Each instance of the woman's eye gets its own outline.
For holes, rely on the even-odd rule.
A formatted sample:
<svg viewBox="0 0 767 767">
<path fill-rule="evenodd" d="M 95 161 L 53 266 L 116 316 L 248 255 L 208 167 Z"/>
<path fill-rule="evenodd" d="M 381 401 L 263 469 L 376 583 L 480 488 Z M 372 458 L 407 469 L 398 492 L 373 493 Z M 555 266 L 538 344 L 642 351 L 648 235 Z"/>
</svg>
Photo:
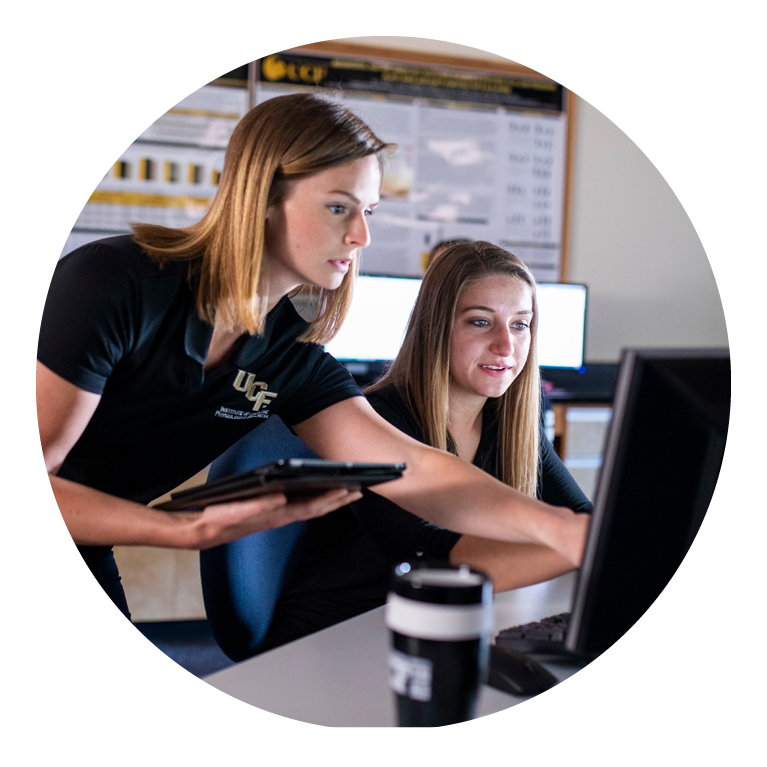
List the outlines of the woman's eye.
<svg viewBox="0 0 767 767">
<path fill-rule="evenodd" d="M 365 214 L 366 217 L 369 217 L 373 216 L 374 212 L 374 210 L 372 209 L 367 209 L 364 214 Z"/>
<path fill-rule="evenodd" d="M 512 328 L 518 330 L 525 330 L 529 329 L 529 325 L 523 322 L 513 323 Z"/>
<path fill-rule="evenodd" d="M 329 206 L 328 206 L 330 211 L 334 214 L 340 214 L 344 212 L 345 210 L 345 206 L 343 205 L 331 205 Z"/>
<path fill-rule="evenodd" d="M 477 319 L 473 320 L 470 320 L 470 324 L 476 327 L 486 327 L 490 324 L 487 320 L 483 319 Z"/>
</svg>

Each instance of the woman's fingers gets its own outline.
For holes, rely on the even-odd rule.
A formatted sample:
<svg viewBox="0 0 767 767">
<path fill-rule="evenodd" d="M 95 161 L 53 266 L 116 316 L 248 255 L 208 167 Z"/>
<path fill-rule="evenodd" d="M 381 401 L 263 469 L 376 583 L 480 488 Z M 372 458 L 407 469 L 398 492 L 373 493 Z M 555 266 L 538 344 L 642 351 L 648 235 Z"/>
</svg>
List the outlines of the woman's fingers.
<svg viewBox="0 0 767 767">
<path fill-rule="evenodd" d="M 590 516 L 586 514 L 574 514 L 570 529 L 570 534 L 561 552 L 576 568 L 581 566 L 590 519 Z"/>
<path fill-rule="evenodd" d="M 291 517 L 291 521 L 310 519 L 330 512 L 361 498 L 362 494 L 358 491 L 336 490 L 303 502 L 288 504 L 284 507 L 285 513 Z"/>
<path fill-rule="evenodd" d="M 193 522 L 196 529 L 196 548 L 202 549 L 225 543 L 249 534 L 279 527 L 297 521 L 305 521 L 328 513 L 361 498 L 361 492 L 339 489 L 305 501 L 288 503 L 286 497 L 282 494 L 269 495 L 254 499 L 213 505 L 205 508 Z"/>
</svg>

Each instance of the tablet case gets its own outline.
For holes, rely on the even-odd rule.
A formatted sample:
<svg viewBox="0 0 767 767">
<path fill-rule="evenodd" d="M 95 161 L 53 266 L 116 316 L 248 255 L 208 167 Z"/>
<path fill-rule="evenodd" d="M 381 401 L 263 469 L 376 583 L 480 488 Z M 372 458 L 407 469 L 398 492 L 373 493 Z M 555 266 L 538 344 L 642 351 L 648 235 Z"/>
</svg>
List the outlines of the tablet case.
<svg viewBox="0 0 767 767">
<path fill-rule="evenodd" d="M 156 509 L 170 511 L 198 511 L 208 505 L 251 498 L 272 493 L 284 493 L 290 501 L 306 500 L 336 489 L 357 490 L 400 478 L 406 464 L 380 464 L 324 461 L 320 459 L 286 459 L 270 463 L 218 481 L 174 493 L 169 501 L 156 505 Z"/>
</svg>

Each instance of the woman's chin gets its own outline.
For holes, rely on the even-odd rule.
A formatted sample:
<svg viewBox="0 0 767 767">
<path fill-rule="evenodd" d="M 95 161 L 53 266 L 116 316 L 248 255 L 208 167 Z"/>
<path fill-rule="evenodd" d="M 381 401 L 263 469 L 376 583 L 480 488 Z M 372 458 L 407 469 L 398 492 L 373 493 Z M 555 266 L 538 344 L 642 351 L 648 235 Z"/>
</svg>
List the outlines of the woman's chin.
<svg viewBox="0 0 767 767">
<path fill-rule="evenodd" d="M 340 272 L 332 275 L 322 281 L 322 283 L 317 286 L 324 288 L 328 290 L 335 290 L 341 287 L 342 284 L 346 275 Z"/>
</svg>

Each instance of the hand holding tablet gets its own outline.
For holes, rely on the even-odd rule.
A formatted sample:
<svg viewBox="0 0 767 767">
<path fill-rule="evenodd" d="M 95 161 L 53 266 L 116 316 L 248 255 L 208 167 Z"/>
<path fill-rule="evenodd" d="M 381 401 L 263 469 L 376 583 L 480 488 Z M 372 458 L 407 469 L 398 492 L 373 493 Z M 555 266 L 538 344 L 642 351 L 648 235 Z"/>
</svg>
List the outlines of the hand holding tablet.
<svg viewBox="0 0 767 767">
<path fill-rule="evenodd" d="M 336 489 L 358 490 L 400 478 L 406 464 L 386 464 L 339 462 L 316 459 L 288 459 L 278 461 L 214 482 L 172 494 L 171 499 L 154 507 L 159 510 L 170 511 L 198 511 L 209 505 L 247 499 L 282 492 L 290 502 L 315 497 Z"/>
</svg>

